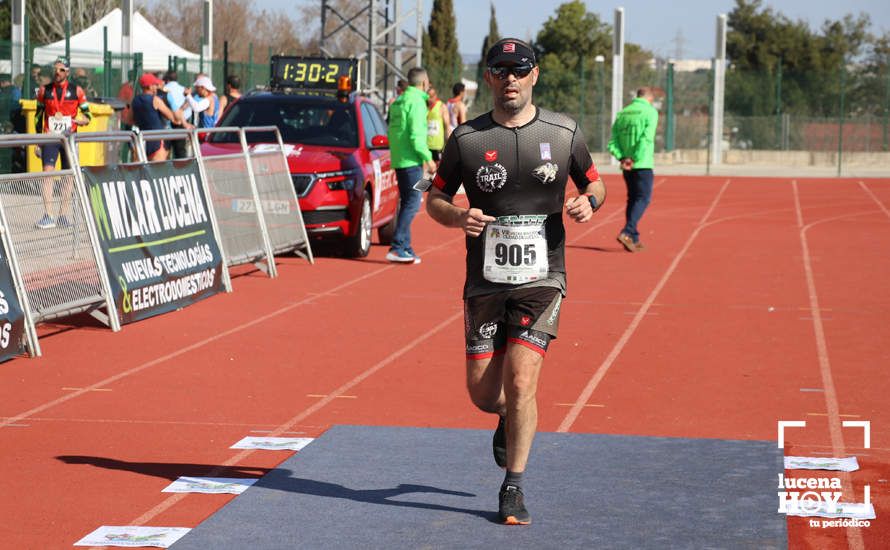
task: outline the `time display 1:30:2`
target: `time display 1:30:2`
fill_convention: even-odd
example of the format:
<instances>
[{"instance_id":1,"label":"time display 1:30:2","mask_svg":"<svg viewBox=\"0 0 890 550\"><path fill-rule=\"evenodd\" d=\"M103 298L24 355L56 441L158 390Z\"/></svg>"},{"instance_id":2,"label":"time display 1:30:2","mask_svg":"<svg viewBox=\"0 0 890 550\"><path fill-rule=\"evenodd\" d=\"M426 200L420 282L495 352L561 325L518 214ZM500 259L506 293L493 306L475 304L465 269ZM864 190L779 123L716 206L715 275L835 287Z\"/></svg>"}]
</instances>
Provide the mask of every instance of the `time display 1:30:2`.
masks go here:
<instances>
[{"instance_id":1,"label":"time display 1:30:2","mask_svg":"<svg viewBox=\"0 0 890 550\"><path fill-rule=\"evenodd\" d=\"M298 62L293 64L289 63L285 64L283 70L282 79L297 82L323 82L331 84L336 84L341 69L340 65L333 63L324 64L317 62Z\"/></svg>"}]
</instances>

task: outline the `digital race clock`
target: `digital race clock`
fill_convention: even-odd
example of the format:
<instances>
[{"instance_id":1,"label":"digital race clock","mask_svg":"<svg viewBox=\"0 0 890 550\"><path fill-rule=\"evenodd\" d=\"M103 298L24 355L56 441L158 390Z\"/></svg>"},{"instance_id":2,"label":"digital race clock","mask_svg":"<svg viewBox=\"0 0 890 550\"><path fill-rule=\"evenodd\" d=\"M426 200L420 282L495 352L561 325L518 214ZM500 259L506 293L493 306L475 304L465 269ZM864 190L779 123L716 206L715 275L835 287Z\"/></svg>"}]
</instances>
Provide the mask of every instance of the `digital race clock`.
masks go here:
<instances>
[{"instance_id":1,"label":"digital race clock","mask_svg":"<svg viewBox=\"0 0 890 550\"><path fill-rule=\"evenodd\" d=\"M273 56L271 61L272 69L271 88L295 88L338 91L338 79L345 76L349 78L349 91L355 90L355 84L358 78L358 63L357 59L286 56Z\"/></svg>"}]
</instances>

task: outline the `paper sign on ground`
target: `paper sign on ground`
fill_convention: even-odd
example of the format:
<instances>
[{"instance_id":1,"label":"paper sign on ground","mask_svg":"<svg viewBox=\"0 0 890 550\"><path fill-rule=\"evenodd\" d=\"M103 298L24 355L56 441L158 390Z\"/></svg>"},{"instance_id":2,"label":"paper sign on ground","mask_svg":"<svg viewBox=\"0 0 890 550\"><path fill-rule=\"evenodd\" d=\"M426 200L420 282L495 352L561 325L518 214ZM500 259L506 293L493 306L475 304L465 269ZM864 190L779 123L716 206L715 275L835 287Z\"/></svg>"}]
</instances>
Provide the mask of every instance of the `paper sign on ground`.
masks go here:
<instances>
[{"instance_id":1,"label":"paper sign on ground","mask_svg":"<svg viewBox=\"0 0 890 550\"><path fill-rule=\"evenodd\" d=\"M145 547L153 547L168 548L191 530L190 528L174 527L117 526L102 526L97 529L74 544L74 546L86 546Z\"/></svg>"},{"instance_id":2,"label":"paper sign on ground","mask_svg":"<svg viewBox=\"0 0 890 550\"><path fill-rule=\"evenodd\" d=\"M849 472L855 471L859 469L858 461L856 457L837 458L827 457L810 457L784 456L784 469L831 470Z\"/></svg>"},{"instance_id":3,"label":"paper sign on ground","mask_svg":"<svg viewBox=\"0 0 890 550\"><path fill-rule=\"evenodd\" d=\"M313 440L313 438L295 438L273 437L261 437L249 436L244 438L231 447L233 449L250 449L273 450L288 450L299 451Z\"/></svg>"},{"instance_id":4,"label":"paper sign on ground","mask_svg":"<svg viewBox=\"0 0 890 550\"><path fill-rule=\"evenodd\" d=\"M182 493L229 494L241 494L258 480L255 478L216 478L194 477L180 477L161 492Z\"/></svg>"},{"instance_id":5,"label":"paper sign on ground","mask_svg":"<svg viewBox=\"0 0 890 550\"><path fill-rule=\"evenodd\" d=\"M850 503L838 502L833 511L829 511L828 507L828 503L819 501L807 500L805 506L802 507L800 501L788 502L786 514L790 516L808 517L841 518L865 520L875 519L876 515L872 503Z\"/></svg>"}]
</instances>

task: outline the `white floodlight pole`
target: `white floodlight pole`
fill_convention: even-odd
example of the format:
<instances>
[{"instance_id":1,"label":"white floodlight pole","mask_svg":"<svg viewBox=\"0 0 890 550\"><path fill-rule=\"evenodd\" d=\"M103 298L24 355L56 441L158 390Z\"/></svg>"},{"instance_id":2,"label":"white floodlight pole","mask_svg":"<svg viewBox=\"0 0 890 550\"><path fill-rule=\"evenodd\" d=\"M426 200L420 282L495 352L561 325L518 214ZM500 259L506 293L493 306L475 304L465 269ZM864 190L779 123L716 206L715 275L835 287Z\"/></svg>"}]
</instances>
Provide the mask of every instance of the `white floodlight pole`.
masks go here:
<instances>
[{"instance_id":1,"label":"white floodlight pole","mask_svg":"<svg viewBox=\"0 0 890 550\"><path fill-rule=\"evenodd\" d=\"M213 38L213 0L204 0L203 5L203 42L201 47L205 66L210 67L205 72L213 78L212 50Z\"/></svg>"},{"instance_id":2,"label":"white floodlight pole","mask_svg":"<svg viewBox=\"0 0 890 550\"><path fill-rule=\"evenodd\" d=\"M19 74L23 74L25 70L24 67L25 47L24 20L26 5L24 0L13 0L11 3L11 45L12 49L11 56L11 75L14 77ZM27 85L28 79L27 74L23 81L23 85Z\"/></svg>"},{"instance_id":3,"label":"white floodlight pole","mask_svg":"<svg viewBox=\"0 0 890 550\"><path fill-rule=\"evenodd\" d=\"M722 150L724 115L724 102L726 55L726 39L727 17L724 13L717 16L716 35L716 47L714 68L713 109L711 125L711 164L722 164Z\"/></svg>"},{"instance_id":4,"label":"white floodlight pole","mask_svg":"<svg viewBox=\"0 0 890 550\"><path fill-rule=\"evenodd\" d=\"M122 7L121 42L121 52L122 56L121 63L121 83L126 83L129 79L129 74L133 53L132 26L134 6L132 0L122 0ZM139 76L134 74L134 81Z\"/></svg>"},{"instance_id":5,"label":"white floodlight pole","mask_svg":"<svg viewBox=\"0 0 890 550\"><path fill-rule=\"evenodd\" d=\"M422 67L422 49L424 45L422 44L423 28L422 13L423 15L423 0L416 0L416 4L415 13L417 14L416 25L416 35L417 54L415 57L415 67Z\"/></svg>"},{"instance_id":6,"label":"white floodlight pole","mask_svg":"<svg viewBox=\"0 0 890 550\"><path fill-rule=\"evenodd\" d=\"M397 23L396 27L392 32L394 33L393 38L394 47L393 54L393 63L398 70L398 71L402 71L402 56L401 47L403 42L402 35L402 27L400 22L400 12L399 10L400 4L399 0L392 0L394 19ZM398 72L393 76L396 81L399 79Z\"/></svg>"},{"instance_id":7,"label":"white floodlight pole","mask_svg":"<svg viewBox=\"0 0 890 550\"><path fill-rule=\"evenodd\" d=\"M613 33L613 52L612 75L612 106L610 122L614 123L618 113L623 108L623 82L624 48L624 32L625 28L624 21L624 7L619 7L615 9ZM611 159L612 164L617 164L617 159Z\"/></svg>"},{"instance_id":8,"label":"white floodlight pole","mask_svg":"<svg viewBox=\"0 0 890 550\"><path fill-rule=\"evenodd\" d=\"M377 32L377 4L376 0L369 0L369 30L368 53L368 67L367 71L368 77L368 85L367 89L370 91L376 91L377 79L376 81L377 71L377 57L375 48L375 44Z\"/></svg>"}]
</instances>

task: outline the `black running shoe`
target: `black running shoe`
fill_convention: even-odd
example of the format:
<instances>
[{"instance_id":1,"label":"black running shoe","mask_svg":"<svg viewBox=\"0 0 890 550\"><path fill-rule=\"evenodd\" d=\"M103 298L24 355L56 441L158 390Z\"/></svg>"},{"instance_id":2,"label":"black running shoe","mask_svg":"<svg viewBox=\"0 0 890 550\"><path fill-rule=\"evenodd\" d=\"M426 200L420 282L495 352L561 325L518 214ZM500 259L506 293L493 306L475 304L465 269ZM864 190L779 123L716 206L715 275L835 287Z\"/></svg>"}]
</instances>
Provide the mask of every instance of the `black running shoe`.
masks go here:
<instances>
[{"instance_id":1,"label":"black running shoe","mask_svg":"<svg viewBox=\"0 0 890 550\"><path fill-rule=\"evenodd\" d=\"M508 525L529 525L531 522L531 517L524 505L524 496L522 492L518 487L511 485L504 485L499 492L499 517L502 523Z\"/></svg>"},{"instance_id":2,"label":"black running shoe","mask_svg":"<svg viewBox=\"0 0 890 550\"><path fill-rule=\"evenodd\" d=\"M503 416L499 416L499 422L492 440L492 446L494 458L497 465L502 468L506 468L507 464L506 433L505 435L505 419Z\"/></svg>"}]
</instances>

